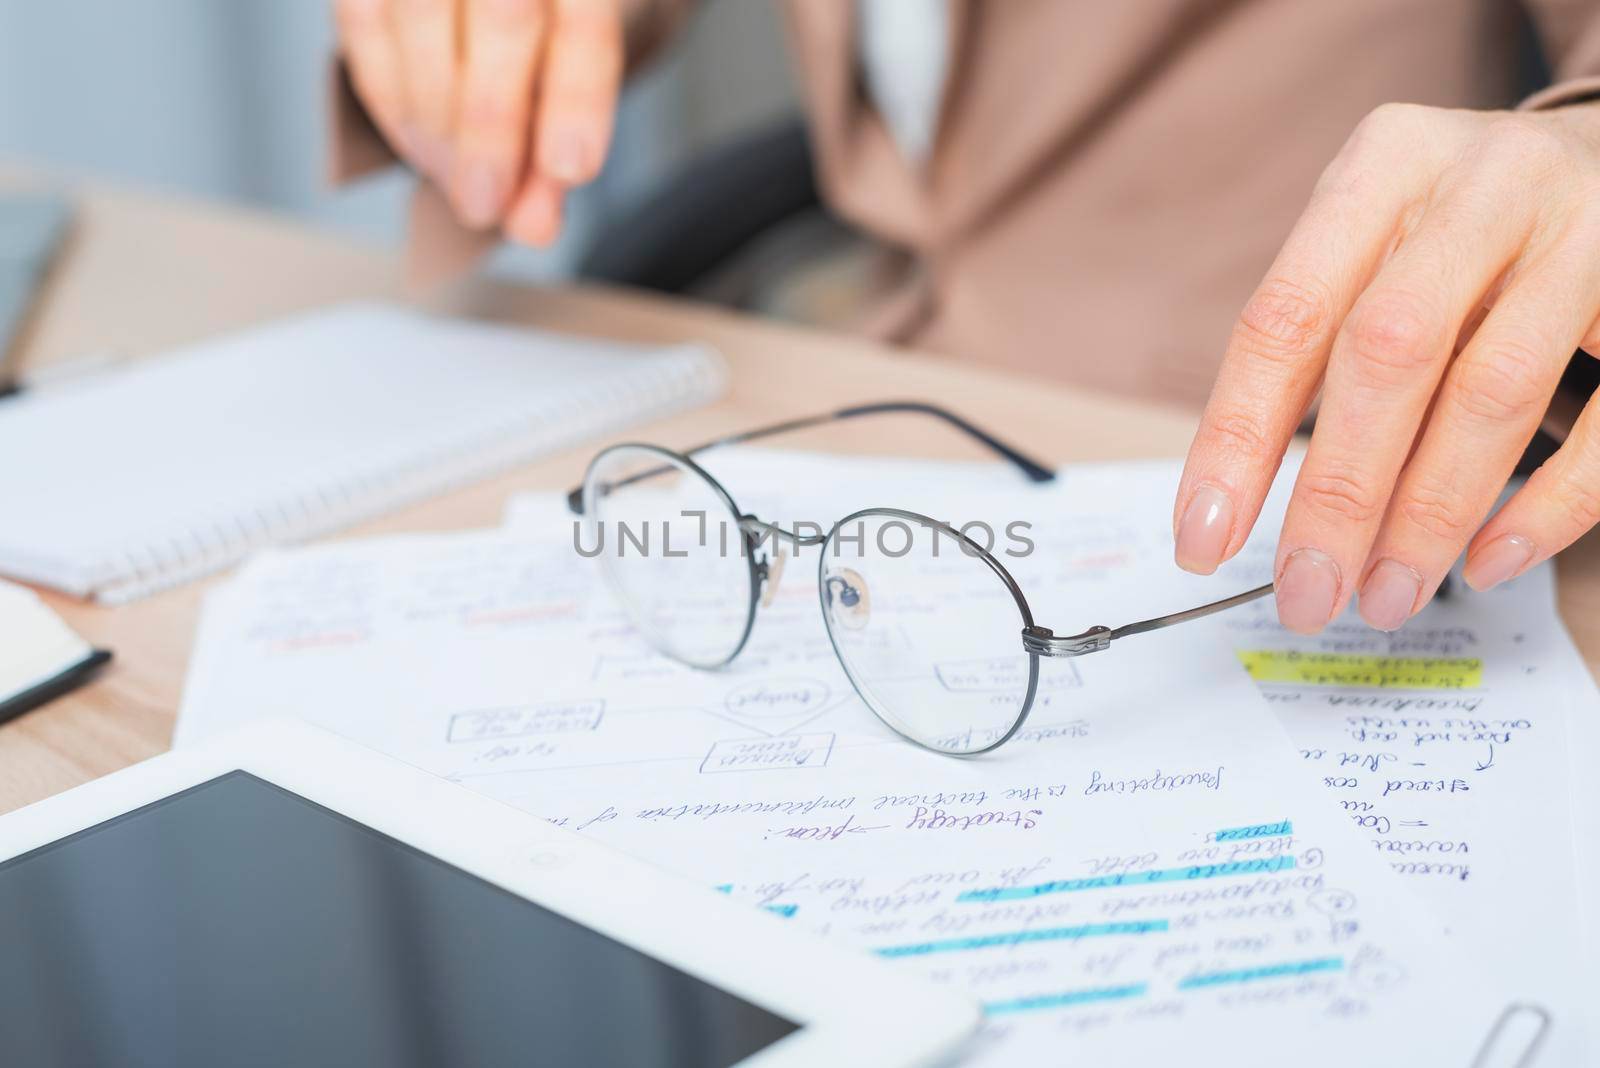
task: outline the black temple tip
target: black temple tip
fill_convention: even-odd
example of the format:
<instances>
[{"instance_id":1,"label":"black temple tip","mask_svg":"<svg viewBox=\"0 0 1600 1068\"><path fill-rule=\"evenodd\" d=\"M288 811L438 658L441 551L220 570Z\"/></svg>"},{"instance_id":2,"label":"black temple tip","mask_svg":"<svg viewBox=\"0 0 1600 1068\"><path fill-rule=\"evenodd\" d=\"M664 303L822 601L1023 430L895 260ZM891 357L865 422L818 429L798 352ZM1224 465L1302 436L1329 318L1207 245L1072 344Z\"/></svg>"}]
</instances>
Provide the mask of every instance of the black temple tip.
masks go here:
<instances>
[{"instance_id":1,"label":"black temple tip","mask_svg":"<svg viewBox=\"0 0 1600 1068\"><path fill-rule=\"evenodd\" d=\"M1045 467L1025 458L1019 458L1018 464L1032 483L1049 483L1056 480L1057 474L1054 470Z\"/></svg>"}]
</instances>

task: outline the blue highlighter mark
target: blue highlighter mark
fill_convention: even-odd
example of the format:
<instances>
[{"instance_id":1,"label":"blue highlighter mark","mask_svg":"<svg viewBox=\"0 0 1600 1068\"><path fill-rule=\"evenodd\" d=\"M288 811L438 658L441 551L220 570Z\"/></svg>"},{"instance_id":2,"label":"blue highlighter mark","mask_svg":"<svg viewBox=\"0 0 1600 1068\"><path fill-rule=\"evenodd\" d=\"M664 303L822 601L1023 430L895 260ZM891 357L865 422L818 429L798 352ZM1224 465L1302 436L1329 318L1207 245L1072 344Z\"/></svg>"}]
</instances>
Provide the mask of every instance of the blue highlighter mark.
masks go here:
<instances>
[{"instance_id":1,"label":"blue highlighter mark","mask_svg":"<svg viewBox=\"0 0 1600 1068\"><path fill-rule=\"evenodd\" d=\"M794 916L798 910L798 905L791 903L783 904L763 904L758 907L787 918ZM725 883L712 887L716 892L731 895L734 889L734 883Z\"/></svg>"},{"instance_id":2,"label":"blue highlighter mark","mask_svg":"<svg viewBox=\"0 0 1600 1068\"><path fill-rule=\"evenodd\" d=\"M1289 962L1235 970L1197 974L1181 980L1177 985L1180 990L1205 988L1217 986L1252 982L1262 980L1297 976L1314 973L1343 970L1344 962L1340 956L1293 962Z\"/></svg>"},{"instance_id":3,"label":"blue highlighter mark","mask_svg":"<svg viewBox=\"0 0 1600 1068\"><path fill-rule=\"evenodd\" d=\"M1095 877L1053 881L1027 886L969 890L957 896L957 902L988 902L1030 899L1047 894L1209 879L1230 876L1274 873L1294 868L1296 864L1294 857L1280 856L1213 864L1204 864Z\"/></svg>"},{"instance_id":4,"label":"blue highlighter mark","mask_svg":"<svg viewBox=\"0 0 1600 1068\"><path fill-rule=\"evenodd\" d=\"M1292 822L1287 820L1277 822L1227 829L1215 832L1214 841L1234 841L1287 836L1292 834Z\"/></svg>"},{"instance_id":5,"label":"blue highlighter mark","mask_svg":"<svg viewBox=\"0 0 1600 1068\"><path fill-rule=\"evenodd\" d=\"M1118 1000L1142 996L1147 992L1147 983L1138 983L1122 986L1072 991L984 1003L983 1009L986 1014L993 1015L1044 1010L1069 1007L1088 1003Z\"/></svg>"},{"instance_id":6,"label":"blue highlighter mark","mask_svg":"<svg viewBox=\"0 0 1600 1068\"><path fill-rule=\"evenodd\" d=\"M879 948L872 951L881 956L891 958L918 956L936 953L972 950L1002 946L1014 946L1028 943L1120 935L1133 935L1168 931L1168 920L1153 920L1100 923L1017 931L932 941L921 943Z\"/></svg>"}]
</instances>

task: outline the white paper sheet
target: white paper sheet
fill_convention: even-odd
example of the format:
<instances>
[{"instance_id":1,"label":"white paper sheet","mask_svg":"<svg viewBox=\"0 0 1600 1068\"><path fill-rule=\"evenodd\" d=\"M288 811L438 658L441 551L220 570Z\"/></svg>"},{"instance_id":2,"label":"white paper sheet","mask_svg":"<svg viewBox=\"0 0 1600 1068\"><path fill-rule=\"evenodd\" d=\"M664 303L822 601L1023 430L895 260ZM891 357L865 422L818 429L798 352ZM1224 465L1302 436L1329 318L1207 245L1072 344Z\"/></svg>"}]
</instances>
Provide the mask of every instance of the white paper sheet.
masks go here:
<instances>
[{"instance_id":1,"label":"white paper sheet","mask_svg":"<svg viewBox=\"0 0 1600 1068\"><path fill-rule=\"evenodd\" d=\"M1563 654L1566 672L1576 682L1565 691L1568 706L1569 760L1573 788L1571 802L1574 825L1580 909L1579 919L1586 967L1573 997L1591 1007L1600 1006L1600 887L1600 779L1592 773L1596 758L1600 753L1600 692L1584 661L1570 642ZM1600 1020L1592 1010L1588 1020L1591 1049L1600 1041Z\"/></svg>"},{"instance_id":2,"label":"white paper sheet","mask_svg":"<svg viewBox=\"0 0 1600 1068\"><path fill-rule=\"evenodd\" d=\"M179 726L180 743L259 714L297 714L720 888L832 937L882 953L974 992L992 1013L971 1063L1142 1063L1204 1051L1235 1064L1337 1064L1355 1059L1467 1065L1505 1000L1525 993L1475 973L1435 935L1439 928L1293 765L1293 752L1213 626L1153 635L1088 659L1045 662L1040 698L1024 731L991 757L966 761L923 752L890 734L853 695L831 651L817 608L813 553L790 564L781 592L731 671L708 673L679 668L641 645L573 549L545 501L546 522L495 533L344 543L264 557L209 600ZM1165 600L1173 591L1128 567L1114 596L1096 582L1129 547L1128 530L1065 520L1084 535L1067 559L1037 558L1027 589L1042 621L1066 631L1064 604L1131 618L1130 602ZM783 501L767 489L768 507L812 508L788 483ZM920 484L909 469L897 489L935 494L944 476ZM859 491L840 483L831 493L845 510Z\"/></svg>"},{"instance_id":3,"label":"white paper sheet","mask_svg":"<svg viewBox=\"0 0 1600 1068\"><path fill-rule=\"evenodd\" d=\"M1578 765L1599 755L1600 698L1556 611L1553 565L1545 565L1488 594L1476 594L1461 583L1392 636L1368 629L1352 608L1319 637L1302 639L1278 626L1271 601L1259 601L1214 618L1237 653L1265 678L1259 685L1292 738L1306 773L1369 838L1374 849L1487 964L1560 1017L1544 1053L1551 1064L1588 1064L1600 984L1600 944L1595 931L1600 885L1592 873L1600 854L1591 777ZM813 487L775 505L825 511L825 499L926 509L945 519L985 518L998 531L1017 519L1031 523L1032 555L1005 561L1027 589L1051 590L1051 576L1063 577L1074 601L1043 618L1060 632L1121 623L1203 603L1270 581L1274 546L1298 457L1291 457L1245 550L1213 578L1186 575L1171 566L1170 508L1181 466L1167 461L1072 466L1051 487L1031 492L1005 469L985 464L925 464L743 449L711 454L707 461L730 488L776 483ZM533 495L510 508L510 523L549 524L549 500ZM1591 730L1588 742L1568 729L1574 718Z\"/></svg>"},{"instance_id":4,"label":"white paper sheet","mask_svg":"<svg viewBox=\"0 0 1600 1068\"><path fill-rule=\"evenodd\" d=\"M1317 638L1300 638L1278 626L1269 600L1215 617L1237 653L1262 675L1323 677L1319 682L1264 682L1259 685L1294 741L1307 774L1369 838L1373 847L1491 967L1561 1017L1544 1054L1552 1064L1585 1064L1600 1024L1592 991L1600 988L1599 884L1592 873L1600 859L1592 777L1573 763L1599 756L1600 698L1556 611L1553 565L1547 565L1484 595L1460 583L1393 636L1371 630L1351 609ZM1244 551L1212 578L1189 576L1171 566L1170 511L1181 465L1165 461L1072 466L1040 493L1018 488L1016 477L993 465L890 462L744 449L711 454L715 473L733 487L776 481L875 504L954 509L946 518L1031 521L1035 552L1007 563L1027 587L1049 588L1050 575L1066 575L1075 603L1049 620L1060 631L1125 622L1212 600L1270 580L1275 541L1299 456L1291 456ZM513 525L549 512L548 501L533 495L510 510ZM825 508L807 493L806 509ZM1589 743L1569 723L1590 729Z\"/></svg>"}]
</instances>

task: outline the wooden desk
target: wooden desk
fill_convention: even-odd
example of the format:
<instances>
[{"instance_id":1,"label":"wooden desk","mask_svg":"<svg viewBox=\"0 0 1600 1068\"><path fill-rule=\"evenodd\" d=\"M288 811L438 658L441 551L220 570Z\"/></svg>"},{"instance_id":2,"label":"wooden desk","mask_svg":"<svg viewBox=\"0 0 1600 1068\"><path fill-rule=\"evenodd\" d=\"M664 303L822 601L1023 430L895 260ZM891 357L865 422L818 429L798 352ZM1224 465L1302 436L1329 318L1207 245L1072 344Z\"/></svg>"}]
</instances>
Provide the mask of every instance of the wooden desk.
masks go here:
<instances>
[{"instance_id":1,"label":"wooden desk","mask_svg":"<svg viewBox=\"0 0 1600 1068\"><path fill-rule=\"evenodd\" d=\"M540 290L474 280L429 302L438 309L610 337L655 341L701 339L725 352L734 370L731 394L713 407L631 431L628 435L685 445L715 434L856 401L922 397L944 403L1050 460L1065 461L1183 455L1193 426L1194 414L967 366L944 359L906 355L855 340L763 322L704 307L593 289ZM25 341L25 367L112 348L135 356L304 308L342 299L402 296L395 257L264 216L117 192L83 191L79 225ZM116 652L114 664L92 685L0 728L0 813L168 749L202 594L209 584L203 581L119 608L105 608L46 593L47 600L81 633ZM475 486L406 509L350 533L463 528L498 523L507 496L523 490L570 487L596 446L592 443ZM890 418L794 439L798 446L954 457L975 455L945 432L914 419ZM1600 539L1590 538L1563 557L1560 582L1563 613L1592 669L1600 664Z\"/></svg>"}]
</instances>

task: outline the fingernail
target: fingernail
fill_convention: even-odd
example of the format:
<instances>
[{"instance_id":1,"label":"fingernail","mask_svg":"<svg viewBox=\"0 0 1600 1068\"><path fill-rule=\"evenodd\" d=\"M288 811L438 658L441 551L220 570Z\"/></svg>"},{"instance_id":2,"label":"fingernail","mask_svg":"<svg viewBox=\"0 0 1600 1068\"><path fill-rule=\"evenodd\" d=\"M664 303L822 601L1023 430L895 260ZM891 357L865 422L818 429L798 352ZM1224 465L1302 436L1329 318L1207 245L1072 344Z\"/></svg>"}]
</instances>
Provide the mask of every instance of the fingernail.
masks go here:
<instances>
[{"instance_id":1,"label":"fingernail","mask_svg":"<svg viewBox=\"0 0 1600 1068\"><path fill-rule=\"evenodd\" d=\"M1384 559L1375 565L1359 593L1359 613L1370 626L1383 631L1396 630L1411 617L1423 583L1420 574L1414 569L1393 559Z\"/></svg>"},{"instance_id":2,"label":"fingernail","mask_svg":"<svg viewBox=\"0 0 1600 1068\"><path fill-rule=\"evenodd\" d=\"M1487 590L1515 576L1531 561L1535 553L1535 547L1530 540L1519 535L1503 535L1489 542L1470 556L1463 571L1463 578L1470 587L1479 591Z\"/></svg>"},{"instance_id":3,"label":"fingernail","mask_svg":"<svg viewBox=\"0 0 1600 1068\"><path fill-rule=\"evenodd\" d=\"M1292 631L1303 634L1314 634L1321 630L1330 619L1339 593L1340 579L1338 565L1328 556L1316 549L1299 549L1288 557L1275 585L1279 622Z\"/></svg>"},{"instance_id":4,"label":"fingernail","mask_svg":"<svg viewBox=\"0 0 1600 1068\"><path fill-rule=\"evenodd\" d=\"M1176 562L1185 570L1200 574L1212 574L1221 563L1232 534L1234 513L1231 500L1220 488L1206 484L1197 488L1183 514L1178 527L1175 550Z\"/></svg>"},{"instance_id":5,"label":"fingernail","mask_svg":"<svg viewBox=\"0 0 1600 1068\"><path fill-rule=\"evenodd\" d=\"M494 167L482 162L467 164L460 176L458 188L459 204L465 223L478 228L486 228L497 222L507 191L507 186Z\"/></svg>"},{"instance_id":6,"label":"fingernail","mask_svg":"<svg viewBox=\"0 0 1600 1068\"><path fill-rule=\"evenodd\" d=\"M585 179L588 160L587 138L580 132L570 129L552 131L543 158L545 169L549 176L563 183L576 183Z\"/></svg>"}]
</instances>

